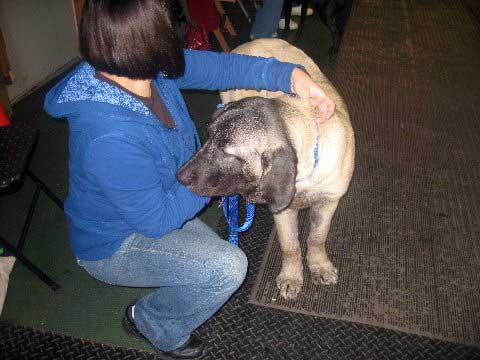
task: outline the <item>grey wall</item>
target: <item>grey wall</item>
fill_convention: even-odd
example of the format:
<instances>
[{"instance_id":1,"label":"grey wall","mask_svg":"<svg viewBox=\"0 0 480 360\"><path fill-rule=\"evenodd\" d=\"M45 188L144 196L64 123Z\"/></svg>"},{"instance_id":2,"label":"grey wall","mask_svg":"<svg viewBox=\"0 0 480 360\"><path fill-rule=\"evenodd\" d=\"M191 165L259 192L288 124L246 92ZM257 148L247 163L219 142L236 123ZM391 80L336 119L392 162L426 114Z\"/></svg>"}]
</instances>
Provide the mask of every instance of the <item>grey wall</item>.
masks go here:
<instances>
[{"instance_id":1,"label":"grey wall","mask_svg":"<svg viewBox=\"0 0 480 360\"><path fill-rule=\"evenodd\" d=\"M72 0L0 0L0 24L5 40L11 67L16 77L14 84L8 87L9 97L14 101L48 78L53 74L78 56L77 34Z\"/></svg>"}]
</instances>

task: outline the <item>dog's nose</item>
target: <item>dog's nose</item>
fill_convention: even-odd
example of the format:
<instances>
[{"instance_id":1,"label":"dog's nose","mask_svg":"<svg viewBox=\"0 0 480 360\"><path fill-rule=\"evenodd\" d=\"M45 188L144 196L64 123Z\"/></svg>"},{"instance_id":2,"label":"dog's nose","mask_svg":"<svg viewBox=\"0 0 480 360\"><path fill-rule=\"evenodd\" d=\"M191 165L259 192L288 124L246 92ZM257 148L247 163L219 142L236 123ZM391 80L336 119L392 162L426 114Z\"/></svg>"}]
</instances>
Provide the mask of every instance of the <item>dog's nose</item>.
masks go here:
<instances>
[{"instance_id":1,"label":"dog's nose","mask_svg":"<svg viewBox=\"0 0 480 360\"><path fill-rule=\"evenodd\" d=\"M186 186L193 184L198 177L198 175L197 174L186 167L183 167L178 170L176 175L179 182Z\"/></svg>"}]
</instances>

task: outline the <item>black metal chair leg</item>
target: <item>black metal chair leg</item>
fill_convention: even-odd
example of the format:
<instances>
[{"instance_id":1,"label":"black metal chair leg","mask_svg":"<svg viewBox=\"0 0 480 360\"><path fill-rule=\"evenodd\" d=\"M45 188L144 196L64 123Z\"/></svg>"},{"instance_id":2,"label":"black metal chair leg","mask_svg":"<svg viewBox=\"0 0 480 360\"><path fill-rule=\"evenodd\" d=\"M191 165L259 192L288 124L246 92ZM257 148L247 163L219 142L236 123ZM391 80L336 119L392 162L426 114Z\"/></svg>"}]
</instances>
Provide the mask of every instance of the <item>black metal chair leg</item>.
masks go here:
<instances>
[{"instance_id":1,"label":"black metal chair leg","mask_svg":"<svg viewBox=\"0 0 480 360\"><path fill-rule=\"evenodd\" d=\"M52 288L52 290L56 291L62 287L52 280L43 272L23 255L22 252L2 238L0 238L0 246L5 248L8 252L12 254L24 265L42 281L47 285Z\"/></svg>"},{"instance_id":2,"label":"black metal chair leg","mask_svg":"<svg viewBox=\"0 0 480 360\"><path fill-rule=\"evenodd\" d=\"M21 235L16 247L17 251L22 252L27 233L30 226L31 221L33 217L33 216L41 189L39 185L37 183L35 190L35 192L31 201L29 209L22 230Z\"/></svg>"},{"instance_id":3,"label":"black metal chair leg","mask_svg":"<svg viewBox=\"0 0 480 360\"><path fill-rule=\"evenodd\" d=\"M29 210L23 226L21 235L15 247L4 239L0 237L0 248L3 248L9 254L14 256L33 273L41 280L55 291L61 288L42 271L23 255L22 251L24 246L25 241L41 190L63 211L63 202L38 178L27 168L31 160L37 137L37 130L23 122L19 122L4 131L0 131L0 143L5 144L5 146L0 154L0 163L2 167L2 172L0 172L0 191L3 193L8 193L22 184L21 180L25 174L36 184L35 192L30 204ZM11 156L11 154L20 154L21 156Z\"/></svg>"},{"instance_id":4,"label":"black metal chair leg","mask_svg":"<svg viewBox=\"0 0 480 360\"><path fill-rule=\"evenodd\" d=\"M63 211L64 209L64 204L41 180L28 169L27 168L26 173L36 184L40 186L42 191L44 191L47 196Z\"/></svg>"},{"instance_id":5,"label":"black metal chair leg","mask_svg":"<svg viewBox=\"0 0 480 360\"><path fill-rule=\"evenodd\" d=\"M35 191L25 220L19 240L16 247L12 245L0 237L0 247L4 248L13 255L24 265L41 280L55 291L61 288L61 286L55 282L23 255L23 249L25 241L34 213L41 190L63 211L64 207L62 202L43 182L30 171L27 168L26 173L33 181L36 185Z\"/></svg>"}]
</instances>

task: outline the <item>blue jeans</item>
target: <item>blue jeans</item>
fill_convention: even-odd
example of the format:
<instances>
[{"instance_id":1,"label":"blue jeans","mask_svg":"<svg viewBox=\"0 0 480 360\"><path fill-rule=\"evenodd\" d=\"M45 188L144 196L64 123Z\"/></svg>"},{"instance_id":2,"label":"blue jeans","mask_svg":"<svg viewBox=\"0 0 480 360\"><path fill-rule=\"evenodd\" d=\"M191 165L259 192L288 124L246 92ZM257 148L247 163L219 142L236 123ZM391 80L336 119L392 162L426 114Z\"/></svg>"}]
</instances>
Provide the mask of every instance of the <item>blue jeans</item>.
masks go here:
<instances>
[{"instance_id":1,"label":"blue jeans","mask_svg":"<svg viewBox=\"0 0 480 360\"><path fill-rule=\"evenodd\" d=\"M278 27L279 22L283 6L283 0L264 0L262 7L258 8L256 12L255 20L251 32L251 36L253 39L262 38L271 38L276 31Z\"/></svg>"},{"instance_id":2,"label":"blue jeans","mask_svg":"<svg viewBox=\"0 0 480 360\"><path fill-rule=\"evenodd\" d=\"M87 261L78 259L78 263L93 277L108 284L133 287L154 287L159 289L136 301L134 321L140 332L157 348L163 351L168 351L178 348L189 338L190 333L212 316L230 297L242 283L246 275L247 261L245 254L238 248L219 238L217 234L197 218L186 223L181 229L175 230L159 239L152 239L136 233L129 236L111 257L97 261Z\"/></svg>"}]
</instances>

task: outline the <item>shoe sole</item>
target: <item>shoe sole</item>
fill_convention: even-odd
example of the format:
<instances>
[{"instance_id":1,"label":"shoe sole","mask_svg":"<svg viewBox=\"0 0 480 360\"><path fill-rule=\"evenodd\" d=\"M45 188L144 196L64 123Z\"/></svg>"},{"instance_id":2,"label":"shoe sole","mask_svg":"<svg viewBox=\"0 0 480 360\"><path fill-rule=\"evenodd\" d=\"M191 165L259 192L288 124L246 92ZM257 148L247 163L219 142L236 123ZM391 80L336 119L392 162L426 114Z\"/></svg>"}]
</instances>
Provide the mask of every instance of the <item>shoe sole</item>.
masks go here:
<instances>
[{"instance_id":1,"label":"shoe sole","mask_svg":"<svg viewBox=\"0 0 480 360\"><path fill-rule=\"evenodd\" d=\"M125 316L122 320L122 326L125 332L131 337L139 339L148 341L148 339L138 332L133 329L132 326L129 321Z\"/></svg>"}]
</instances>

